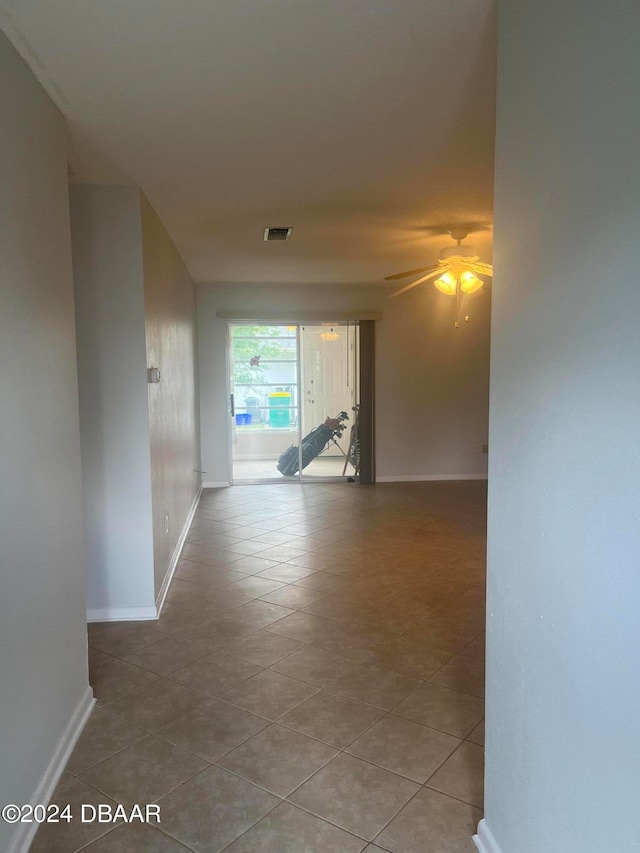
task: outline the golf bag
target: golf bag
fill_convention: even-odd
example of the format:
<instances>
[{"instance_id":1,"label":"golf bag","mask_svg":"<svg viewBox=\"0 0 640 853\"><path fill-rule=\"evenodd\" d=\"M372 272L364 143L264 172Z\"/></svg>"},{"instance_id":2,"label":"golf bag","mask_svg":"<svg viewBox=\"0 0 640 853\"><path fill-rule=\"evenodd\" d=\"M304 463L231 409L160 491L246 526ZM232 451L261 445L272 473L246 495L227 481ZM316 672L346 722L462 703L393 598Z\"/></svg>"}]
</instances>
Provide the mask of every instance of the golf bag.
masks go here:
<instances>
[{"instance_id":1,"label":"golf bag","mask_svg":"<svg viewBox=\"0 0 640 853\"><path fill-rule=\"evenodd\" d=\"M331 441L341 437L343 432L346 428L344 421L349 419L347 413L343 411L333 419L339 421L338 425L333 428L325 423L314 428L301 440L302 469L308 466L313 459L320 455ZM277 469L284 476L293 476L299 471L299 447L293 445L280 455L277 461Z\"/></svg>"}]
</instances>

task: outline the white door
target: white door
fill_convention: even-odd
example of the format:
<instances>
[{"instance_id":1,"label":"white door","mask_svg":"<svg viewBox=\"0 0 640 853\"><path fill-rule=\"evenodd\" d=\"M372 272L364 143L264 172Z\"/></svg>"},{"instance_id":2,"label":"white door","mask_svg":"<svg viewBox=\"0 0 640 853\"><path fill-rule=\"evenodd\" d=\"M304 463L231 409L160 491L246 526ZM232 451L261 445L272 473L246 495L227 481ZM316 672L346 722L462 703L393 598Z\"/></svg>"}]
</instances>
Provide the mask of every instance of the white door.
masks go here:
<instances>
[{"instance_id":1,"label":"white door","mask_svg":"<svg viewBox=\"0 0 640 853\"><path fill-rule=\"evenodd\" d=\"M334 417L341 411L346 411L350 419L339 443L346 454L348 447L350 426L353 419L352 408L356 403L355 381L355 330L354 325L301 326L303 421L303 434L307 434L312 428L324 422L326 417ZM340 453L335 448L333 455ZM330 448L326 453L332 455Z\"/></svg>"}]
</instances>

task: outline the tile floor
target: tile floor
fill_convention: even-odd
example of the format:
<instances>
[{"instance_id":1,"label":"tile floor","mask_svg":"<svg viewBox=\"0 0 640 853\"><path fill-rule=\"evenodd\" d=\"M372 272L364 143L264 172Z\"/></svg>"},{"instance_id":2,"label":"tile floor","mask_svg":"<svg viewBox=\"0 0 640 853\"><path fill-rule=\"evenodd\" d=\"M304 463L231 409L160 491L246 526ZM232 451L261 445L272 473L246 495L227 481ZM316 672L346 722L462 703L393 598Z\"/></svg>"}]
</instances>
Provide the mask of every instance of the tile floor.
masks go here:
<instances>
[{"instance_id":1,"label":"tile floor","mask_svg":"<svg viewBox=\"0 0 640 853\"><path fill-rule=\"evenodd\" d=\"M387 484L368 487L346 484L243 486L204 492L159 622L90 624L90 679L98 703L53 797L56 803L159 803L160 825L57 824L41 827L31 853L186 853L374 853L473 853L471 837L482 814L485 497L484 483Z\"/></svg>"}]
</instances>

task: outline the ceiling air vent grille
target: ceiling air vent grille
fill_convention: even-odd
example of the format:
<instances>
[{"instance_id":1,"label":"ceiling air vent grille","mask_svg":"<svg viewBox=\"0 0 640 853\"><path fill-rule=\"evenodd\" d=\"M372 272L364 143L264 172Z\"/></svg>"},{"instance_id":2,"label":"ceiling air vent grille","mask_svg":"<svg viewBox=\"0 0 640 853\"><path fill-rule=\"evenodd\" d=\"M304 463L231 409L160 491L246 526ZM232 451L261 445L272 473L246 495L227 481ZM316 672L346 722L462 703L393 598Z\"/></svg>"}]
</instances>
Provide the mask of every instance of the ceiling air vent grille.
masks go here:
<instances>
[{"instance_id":1,"label":"ceiling air vent grille","mask_svg":"<svg viewBox=\"0 0 640 853\"><path fill-rule=\"evenodd\" d=\"M292 231L291 227L268 227L264 229L264 235L263 237L264 241L284 241L289 239Z\"/></svg>"}]
</instances>

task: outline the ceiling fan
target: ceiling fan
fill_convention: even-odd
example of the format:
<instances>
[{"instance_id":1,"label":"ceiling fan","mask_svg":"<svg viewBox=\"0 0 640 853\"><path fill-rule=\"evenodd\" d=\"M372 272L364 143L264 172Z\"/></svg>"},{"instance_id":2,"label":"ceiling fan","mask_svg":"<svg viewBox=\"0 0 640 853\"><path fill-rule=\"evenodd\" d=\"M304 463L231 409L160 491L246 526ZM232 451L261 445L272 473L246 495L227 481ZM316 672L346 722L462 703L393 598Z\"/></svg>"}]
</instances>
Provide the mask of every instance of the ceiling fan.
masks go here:
<instances>
[{"instance_id":1,"label":"ceiling fan","mask_svg":"<svg viewBox=\"0 0 640 853\"><path fill-rule=\"evenodd\" d=\"M435 279L434 286L447 296L467 295L480 291L484 285L484 281L477 276L493 276L493 266L480 261L476 248L468 245L462 245L462 241L468 236L469 229L465 227L453 227L449 232L452 238L456 241L456 245L443 248L439 253L438 263L429 267L420 268L388 276L384 279L390 281L416 275L421 276L410 284L391 294L389 298L396 297L430 279Z\"/></svg>"}]
</instances>

